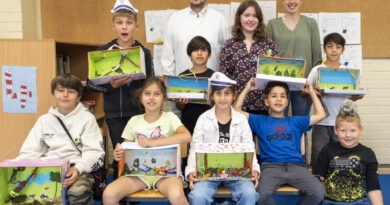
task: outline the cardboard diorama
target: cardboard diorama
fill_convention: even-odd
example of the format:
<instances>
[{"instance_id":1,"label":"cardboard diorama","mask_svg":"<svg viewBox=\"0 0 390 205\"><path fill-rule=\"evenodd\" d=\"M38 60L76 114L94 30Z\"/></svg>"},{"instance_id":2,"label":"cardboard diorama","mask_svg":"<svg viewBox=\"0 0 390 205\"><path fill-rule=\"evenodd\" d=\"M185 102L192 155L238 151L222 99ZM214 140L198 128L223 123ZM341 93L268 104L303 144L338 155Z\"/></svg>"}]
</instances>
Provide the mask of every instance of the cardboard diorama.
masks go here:
<instances>
[{"instance_id":1,"label":"cardboard diorama","mask_svg":"<svg viewBox=\"0 0 390 205\"><path fill-rule=\"evenodd\" d=\"M254 148L250 144L240 143L200 143L195 146L196 157L197 175L200 180L222 181L227 180L246 180L251 178L252 165L254 154Z\"/></svg>"},{"instance_id":2,"label":"cardboard diorama","mask_svg":"<svg viewBox=\"0 0 390 205\"><path fill-rule=\"evenodd\" d=\"M134 79L141 79L146 78L144 55L143 50L139 47L131 47L133 48L124 49L108 50L88 52L88 61L89 69L88 78L96 85L108 83L114 75L117 78L129 76L130 75L134 77Z\"/></svg>"},{"instance_id":3,"label":"cardboard diorama","mask_svg":"<svg viewBox=\"0 0 390 205\"><path fill-rule=\"evenodd\" d=\"M294 91L302 89L306 83L306 79L304 78L306 62L305 60L300 59L282 58L276 57L258 56L258 65L256 77L256 86L260 89L264 89L269 81L281 81L287 83L289 87L289 89Z\"/></svg>"},{"instance_id":4,"label":"cardboard diorama","mask_svg":"<svg viewBox=\"0 0 390 205\"><path fill-rule=\"evenodd\" d=\"M168 75L164 76L164 81L167 88L167 94L169 99L186 98L193 100L201 100L205 103L207 99L207 95L209 87L209 82L208 78L204 77L200 77L180 76L166 76Z\"/></svg>"},{"instance_id":5,"label":"cardboard diorama","mask_svg":"<svg viewBox=\"0 0 390 205\"><path fill-rule=\"evenodd\" d=\"M181 160L180 151L180 145L171 145L148 148L141 148L137 142L125 142L121 144L125 151L125 156L124 169L121 176L176 176L180 175L180 164Z\"/></svg>"},{"instance_id":6,"label":"cardboard diorama","mask_svg":"<svg viewBox=\"0 0 390 205\"><path fill-rule=\"evenodd\" d=\"M69 167L69 161L61 159L63 160L7 160L0 163L0 204L66 204L66 189L63 188L63 182L66 172Z\"/></svg>"},{"instance_id":7,"label":"cardboard diorama","mask_svg":"<svg viewBox=\"0 0 390 205\"><path fill-rule=\"evenodd\" d=\"M318 69L318 81L317 87L319 87L320 91L327 94L351 95L363 95L368 93L368 91L360 89L359 85L360 83L360 69L344 68L337 68L339 69L324 67Z\"/></svg>"}]
</instances>

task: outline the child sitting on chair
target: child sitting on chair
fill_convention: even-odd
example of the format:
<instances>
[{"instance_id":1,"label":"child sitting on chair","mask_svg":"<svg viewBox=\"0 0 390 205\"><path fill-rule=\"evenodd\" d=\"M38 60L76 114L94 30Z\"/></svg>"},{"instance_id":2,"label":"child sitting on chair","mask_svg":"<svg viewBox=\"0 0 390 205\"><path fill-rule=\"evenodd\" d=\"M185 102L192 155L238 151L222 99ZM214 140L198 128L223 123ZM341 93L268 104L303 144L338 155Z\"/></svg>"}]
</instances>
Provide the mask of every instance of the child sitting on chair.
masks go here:
<instances>
[{"instance_id":1,"label":"child sitting on chair","mask_svg":"<svg viewBox=\"0 0 390 205\"><path fill-rule=\"evenodd\" d=\"M222 181L201 181L197 177L195 153L195 148L198 143L247 143L251 144L255 147L253 142L252 133L245 117L241 114L233 109L232 105L235 99L235 91L232 85L237 82L231 80L222 73L216 72L211 77L211 92L210 97L213 107L201 115L198 120L195 127L186 169L186 176L190 184L191 191L188 196L189 200L191 204L211 204L213 201L213 197L217 192L218 186L222 185L226 187L230 188L234 200L237 200L237 204L255 204L259 197L256 190L260 168L255 156L253 159L253 169L251 172L251 178L248 180Z\"/></svg>"},{"instance_id":2,"label":"child sitting on chair","mask_svg":"<svg viewBox=\"0 0 390 205\"><path fill-rule=\"evenodd\" d=\"M260 197L259 204L274 204L272 195L277 188L284 184L288 184L299 189L304 195L300 203L302 205L315 205L321 202L325 194L324 188L319 180L309 173L302 158L301 149L301 139L303 132L310 130L310 126L322 120L326 115L321 103L311 85L307 82L305 87L302 91L309 94L314 106L315 113L310 116L297 116L285 117L284 112L288 104L288 97L289 89L287 84L283 82L272 81L268 83L264 90L266 97L265 103L268 108L269 116L252 114L242 111L242 106L245 98L248 93L255 88L255 80L253 77L247 84L243 91L239 96L234 108L245 115L253 132L257 134L259 141L260 153L262 165L259 186Z\"/></svg>"},{"instance_id":3,"label":"child sitting on chair","mask_svg":"<svg viewBox=\"0 0 390 205\"><path fill-rule=\"evenodd\" d=\"M383 200L377 173L378 167L378 162L374 152L369 148L359 143L359 139L362 132L361 120L356 107L353 101L347 99L341 105L339 113L336 118L336 125L334 131L338 138L338 142L329 144L322 149L318 158L318 162L316 167L312 173L319 175L323 181L326 189L326 195L322 205L336 205L341 204L358 205L370 205L369 201L366 196L367 192L372 205L383 205Z\"/></svg>"}]
</instances>

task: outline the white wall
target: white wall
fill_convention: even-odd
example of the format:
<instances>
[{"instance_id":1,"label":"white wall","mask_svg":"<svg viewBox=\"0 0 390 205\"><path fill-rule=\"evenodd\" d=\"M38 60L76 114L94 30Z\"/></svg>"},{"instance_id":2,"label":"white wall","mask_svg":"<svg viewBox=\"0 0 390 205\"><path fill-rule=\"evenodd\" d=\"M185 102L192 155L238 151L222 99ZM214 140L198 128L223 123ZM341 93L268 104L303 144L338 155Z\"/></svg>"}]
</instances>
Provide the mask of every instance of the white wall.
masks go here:
<instances>
[{"instance_id":1,"label":"white wall","mask_svg":"<svg viewBox=\"0 0 390 205\"><path fill-rule=\"evenodd\" d=\"M0 0L0 38L6 38L19 39L23 37L22 26L22 11L21 0Z\"/></svg>"}]
</instances>

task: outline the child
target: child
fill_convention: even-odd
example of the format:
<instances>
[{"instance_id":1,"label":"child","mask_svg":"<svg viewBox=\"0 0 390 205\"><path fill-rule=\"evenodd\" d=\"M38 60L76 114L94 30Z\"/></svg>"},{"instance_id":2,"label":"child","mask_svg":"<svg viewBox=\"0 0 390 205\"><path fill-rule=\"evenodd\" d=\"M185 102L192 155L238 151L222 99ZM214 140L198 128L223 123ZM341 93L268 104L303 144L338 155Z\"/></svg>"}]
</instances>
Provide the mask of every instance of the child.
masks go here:
<instances>
[{"instance_id":1,"label":"child","mask_svg":"<svg viewBox=\"0 0 390 205\"><path fill-rule=\"evenodd\" d=\"M66 178L63 183L65 189L67 187L67 200L68 204L93 204L92 191L93 178L90 172L96 170L103 165L105 156L102 138L99 127L94 116L79 101L82 95L82 85L80 80L76 77L70 74L62 74L51 80L51 92L55 101L55 105L49 109L48 113L41 116L37 121L27 137L21 148L20 153L17 159L67 159L71 162L71 167L66 174ZM71 142L66 132L57 118L61 119L71 135L73 142Z\"/></svg>"},{"instance_id":2,"label":"child","mask_svg":"<svg viewBox=\"0 0 390 205\"><path fill-rule=\"evenodd\" d=\"M324 188L318 179L311 175L306 168L301 152L301 137L304 132L309 130L310 126L325 118L325 112L320 102L311 85L307 82L305 87L302 92L307 93L310 97L313 103L315 113L310 116L297 116L285 117L284 111L288 104L288 97L289 89L286 83L274 81L268 83L264 91L266 95L265 103L268 108L269 116L252 114L249 114L241 110L243 101L250 90L255 89L255 79L252 78L238 98L234 108L239 110L248 118L250 126L253 132L257 134L259 141L260 153L262 165L259 188L260 196L259 204L274 204L272 197L273 192L281 185L288 184L297 188L304 194L300 204L314 205L320 203L325 194Z\"/></svg>"},{"instance_id":3,"label":"child","mask_svg":"<svg viewBox=\"0 0 390 205\"><path fill-rule=\"evenodd\" d=\"M332 143L325 146L320 153L316 169L314 169L314 174L318 174L323 181L326 188L326 195L323 205L339 205L337 204L361 205L370 204L365 194L367 193L372 205L383 205L382 193L380 189L377 172L378 168L378 163L374 152L369 148L359 143L359 139L362 131L361 119L357 111L356 105L351 100L347 99L342 103L339 113L336 118L336 125L334 131L338 138L338 143Z\"/></svg>"},{"instance_id":4,"label":"child","mask_svg":"<svg viewBox=\"0 0 390 205\"><path fill-rule=\"evenodd\" d=\"M313 169L316 167L318 155L324 146L331 142L337 141L337 137L334 132L335 119L337 115L340 106L344 99L345 99L349 96L340 95L336 95L326 94L328 95L323 95L322 99L328 110L329 115L324 119L315 125L313 126L312 135L312 145L311 164ZM309 74L308 80L313 86L317 86L318 76L318 70L320 67L341 68L345 68L345 66L340 63L340 57L343 53L345 44L345 40L340 34L336 33L332 33L327 35L324 39L323 46L324 51L326 55L326 61L320 65L313 68ZM349 97L355 100L360 99L364 96L362 95L355 95Z\"/></svg>"},{"instance_id":5,"label":"child","mask_svg":"<svg viewBox=\"0 0 390 205\"><path fill-rule=\"evenodd\" d=\"M216 194L218 186L223 185L230 188L234 199L238 199L237 204L255 204L259 197L255 189L257 186L260 168L255 156L253 159L253 169L250 181L243 180L233 181L201 181L197 178L195 154L195 148L198 143L250 143L254 146L251 130L244 116L233 109L232 104L235 98L235 89L231 86L237 82L231 80L221 73L215 72L211 78L211 93L210 95L211 101L214 105L211 109L202 114L199 118L196 125L191 143L190 154L188 160L188 165L186 168L186 177L190 183L190 187L191 191L188 196L191 204L211 204L213 200L213 195Z\"/></svg>"},{"instance_id":6,"label":"child","mask_svg":"<svg viewBox=\"0 0 390 205\"><path fill-rule=\"evenodd\" d=\"M136 101L136 90L141 87L143 80L135 80L131 77L118 78L113 77L110 82L110 83L99 86L94 84L90 81L88 81L88 86L94 90L103 93L104 103L105 120L108 126L110 136L113 148L118 143L123 142L123 139L120 137L128 121L132 116L140 114L141 112ZM112 11L113 15L113 20L112 29L118 37L112 41L98 48L98 50L107 50L128 48L140 45L145 55L145 62L146 76L149 77L154 75L151 52L135 39L135 34L138 28L137 17L137 11L128 0L117 0ZM118 164L114 161L112 165L114 172L114 179L117 179L118 168Z\"/></svg>"},{"instance_id":7,"label":"child","mask_svg":"<svg viewBox=\"0 0 390 205\"><path fill-rule=\"evenodd\" d=\"M179 76L204 77L210 77L215 72L207 67L207 62L211 55L211 48L210 44L204 37L200 36L195 36L188 44L187 49L187 53L193 64L192 68L190 68L179 74ZM190 131L191 135L193 133L196 122L199 116L207 110L210 109L210 106L206 104L191 103L190 99L182 98L177 100L176 101L176 106L181 112L181 119L186 128Z\"/></svg>"},{"instance_id":8,"label":"child","mask_svg":"<svg viewBox=\"0 0 390 205\"><path fill-rule=\"evenodd\" d=\"M126 126L122 136L127 141L137 141L140 146L145 147L153 147L165 145L187 143L191 140L191 136L189 132L182 124L177 116L171 112L166 112L162 111L163 105L167 98L167 92L164 84L158 77L150 77L145 80L139 94L140 102L144 109L145 113L131 118ZM185 197L181 178L175 177L132 177L121 177L108 185L103 194L103 204L107 205L114 204L118 204L121 199L131 194L144 189L157 189L168 198L171 204L175 204L184 205L189 203ZM114 150L114 159L119 162L124 156L124 149L118 143ZM155 136L154 130L159 127L158 138L154 139L150 138L151 133ZM139 136L147 136L145 137L137 137Z\"/></svg>"}]
</instances>

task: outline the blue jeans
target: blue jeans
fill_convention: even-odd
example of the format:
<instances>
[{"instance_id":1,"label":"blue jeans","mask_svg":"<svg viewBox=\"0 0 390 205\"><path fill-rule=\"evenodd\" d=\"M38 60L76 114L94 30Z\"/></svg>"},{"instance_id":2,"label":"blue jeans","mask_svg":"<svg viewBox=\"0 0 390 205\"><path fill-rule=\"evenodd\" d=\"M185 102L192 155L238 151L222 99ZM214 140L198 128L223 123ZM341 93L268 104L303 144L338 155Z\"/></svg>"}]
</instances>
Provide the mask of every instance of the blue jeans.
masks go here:
<instances>
[{"instance_id":1,"label":"blue jeans","mask_svg":"<svg viewBox=\"0 0 390 205\"><path fill-rule=\"evenodd\" d=\"M361 199L353 202L337 202L329 200L323 200L322 205L371 205L371 204L367 198L363 198L365 199Z\"/></svg>"},{"instance_id":2,"label":"blue jeans","mask_svg":"<svg viewBox=\"0 0 390 205\"><path fill-rule=\"evenodd\" d=\"M292 107L292 116L304 116L309 114L311 105L309 100L309 96L305 97L302 96L300 91L291 91L289 97L290 101L289 105L290 107L290 103ZM288 112L289 110L288 106L285 110L285 116L288 116Z\"/></svg>"},{"instance_id":3,"label":"blue jeans","mask_svg":"<svg viewBox=\"0 0 390 205\"><path fill-rule=\"evenodd\" d=\"M272 196L275 190L284 184L288 184L299 189L303 196L298 205L316 205L320 204L323 199L325 195L325 189L322 184L319 180L309 173L307 169L303 163L269 163L263 162L261 168L261 175L258 190L260 194L260 199L258 202L259 205L275 205Z\"/></svg>"},{"instance_id":4,"label":"blue jeans","mask_svg":"<svg viewBox=\"0 0 390 205\"><path fill-rule=\"evenodd\" d=\"M256 202L259 198L259 194L256 191L253 181L238 180L240 181L203 181L194 183L194 189L188 195L189 202L193 205L210 205L213 201L213 197L216 193L219 186L222 185L230 189L234 200L235 200L237 205L243 205L256 204Z\"/></svg>"}]
</instances>

